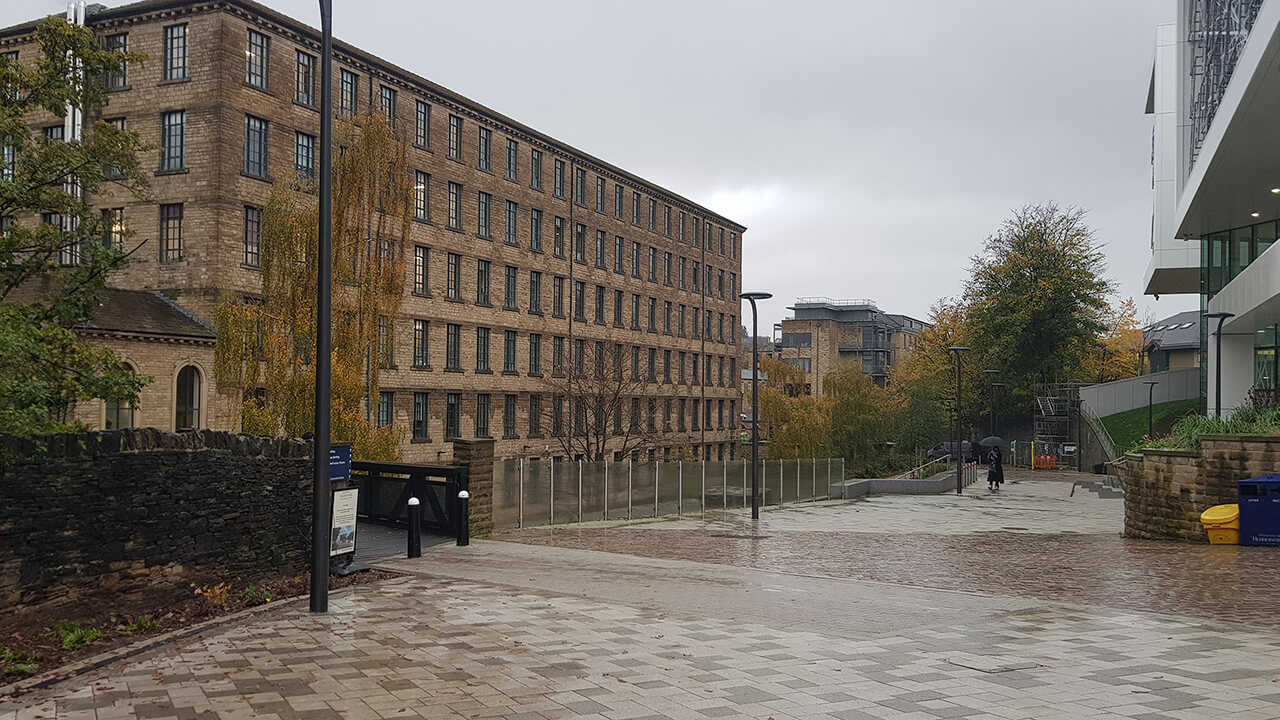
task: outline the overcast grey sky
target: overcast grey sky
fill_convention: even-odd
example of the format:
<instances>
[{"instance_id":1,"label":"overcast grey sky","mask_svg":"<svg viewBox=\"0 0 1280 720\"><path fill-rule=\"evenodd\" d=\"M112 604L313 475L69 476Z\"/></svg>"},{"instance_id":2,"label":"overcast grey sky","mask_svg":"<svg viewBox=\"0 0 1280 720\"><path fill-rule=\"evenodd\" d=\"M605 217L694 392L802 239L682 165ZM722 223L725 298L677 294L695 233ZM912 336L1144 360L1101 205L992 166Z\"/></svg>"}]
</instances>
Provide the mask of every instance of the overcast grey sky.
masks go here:
<instances>
[{"instance_id":1,"label":"overcast grey sky","mask_svg":"<svg viewBox=\"0 0 1280 720\"><path fill-rule=\"evenodd\" d=\"M865 0L652 0L640 4L594 0L490 0L484 3L407 0L334 0L334 35L746 224L743 286L774 292L775 299L761 303L762 335L798 296L875 299L883 310L925 318L937 298L959 294L969 258L1016 206L1049 201L1086 208L1122 293L1157 318L1199 306L1195 295L1154 299L1141 295L1151 224L1151 123L1143 111L1152 62L1155 25L1174 20L1176 0L928 0L884 3ZM59 0L0 1L0 27L66 9ZM266 5L319 27L316 0L266 0Z\"/></svg>"}]
</instances>

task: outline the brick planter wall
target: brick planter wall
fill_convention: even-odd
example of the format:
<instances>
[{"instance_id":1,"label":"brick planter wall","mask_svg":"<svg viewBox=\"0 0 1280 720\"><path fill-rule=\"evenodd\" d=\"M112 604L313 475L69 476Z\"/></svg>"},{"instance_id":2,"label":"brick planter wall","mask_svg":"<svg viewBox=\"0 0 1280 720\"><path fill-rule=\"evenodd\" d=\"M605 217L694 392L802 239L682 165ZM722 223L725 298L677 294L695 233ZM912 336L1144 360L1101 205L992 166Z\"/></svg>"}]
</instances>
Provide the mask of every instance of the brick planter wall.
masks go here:
<instances>
[{"instance_id":1,"label":"brick planter wall","mask_svg":"<svg viewBox=\"0 0 1280 720\"><path fill-rule=\"evenodd\" d=\"M1207 542L1207 536L1199 520L1200 514L1213 505L1237 503L1237 481L1280 471L1280 436L1205 435L1201 437L1202 450L1198 451L1168 450L1146 450L1126 455L1125 533L1129 538L1170 539Z\"/></svg>"},{"instance_id":2,"label":"brick planter wall","mask_svg":"<svg viewBox=\"0 0 1280 720\"><path fill-rule=\"evenodd\" d=\"M292 439L248 436L209 431L167 433L154 428L32 437L0 436L0 622L17 610L83 601L98 592L163 594L190 591L189 586L280 572L304 572L309 554L311 475L311 443Z\"/></svg>"}]
</instances>

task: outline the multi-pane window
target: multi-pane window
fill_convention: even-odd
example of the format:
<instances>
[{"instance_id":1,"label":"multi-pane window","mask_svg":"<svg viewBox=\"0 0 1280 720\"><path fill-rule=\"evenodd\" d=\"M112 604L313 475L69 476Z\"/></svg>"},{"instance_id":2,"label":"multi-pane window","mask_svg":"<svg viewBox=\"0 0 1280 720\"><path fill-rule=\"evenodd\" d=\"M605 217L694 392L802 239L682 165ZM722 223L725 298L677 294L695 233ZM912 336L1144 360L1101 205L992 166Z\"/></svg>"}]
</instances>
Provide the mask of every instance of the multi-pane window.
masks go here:
<instances>
[{"instance_id":1,"label":"multi-pane window","mask_svg":"<svg viewBox=\"0 0 1280 720\"><path fill-rule=\"evenodd\" d=\"M552 434L558 436L564 433L563 432L564 398L561 396L556 396L553 400Z\"/></svg>"},{"instance_id":2,"label":"multi-pane window","mask_svg":"<svg viewBox=\"0 0 1280 720\"><path fill-rule=\"evenodd\" d=\"M614 318L613 323L615 327L621 327L623 322L623 304L624 294L622 290L614 290Z\"/></svg>"},{"instance_id":3,"label":"multi-pane window","mask_svg":"<svg viewBox=\"0 0 1280 720\"><path fill-rule=\"evenodd\" d=\"M430 136L429 131L431 106L425 102L419 100L415 100L415 146L429 150L430 146Z\"/></svg>"},{"instance_id":4,"label":"multi-pane window","mask_svg":"<svg viewBox=\"0 0 1280 720\"><path fill-rule=\"evenodd\" d=\"M668 286L672 286L673 255L669 252L664 252L663 261L663 266L664 284Z\"/></svg>"},{"instance_id":5,"label":"multi-pane window","mask_svg":"<svg viewBox=\"0 0 1280 720\"><path fill-rule=\"evenodd\" d=\"M105 90L119 90L128 88L127 63L122 63L118 70L106 74L104 78ZM103 42L104 48L109 52L128 53L128 33L120 33L106 36Z\"/></svg>"},{"instance_id":6,"label":"multi-pane window","mask_svg":"<svg viewBox=\"0 0 1280 720\"><path fill-rule=\"evenodd\" d=\"M542 273L539 271L530 271L529 286L529 313L541 315L541 291Z\"/></svg>"},{"instance_id":7,"label":"multi-pane window","mask_svg":"<svg viewBox=\"0 0 1280 720\"><path fill-rule=\"evenodd\" d=\"M558 336L553 338L553 344L552 367L553 375L560 376L564 374L564 337Z\"/></svg>"},{"instance_id":8,"label":"multi-pane window","mask_svg":"<svg viewBox=\"0 0 1280 720\"><path fill-rule=\"evenodd\" d=\"M640 297L636 294L632 294L631 313L631 329L640 330Z\"/></svg>"},{"instance_id":9,"label":"multi-pane window","mask_svg":"<svg viewBox=\"0 0 1280 720\"><path fill-rule=\"evenodd\" d=\"M682 290L686 289L686 281L687 261L685 257L680 257L678 263L678 280L680 289Z\"/></svg>"},{"instance_id":10,"label":"multi-pane window","mask_svg":"<svg viewBox=\"0 0 1280 720\"><path fill-rule=\"evenodd\" d=\"M508 265L505 269L504 298L503 308L509 310L516 310L517 275L518 271L517 267Z\"/></svg>"},{"instance_id":11,"label":"multi-pane window","mask_svg":"<svg viewBox=\"0 0 1280 720\"><path fill-rule=\"evenodd\" d=\"M490 154L491 146L491 132L488 128L480 127L478 130L478 169L488 172L491 168L491 158Z\"/></svg>"},{"instance_id":12,"label":"multi-pane window","mask_svg":"<svg viewBox=\"0 0 1280 720\"><path fill-rule=\"evenodd\" d=\"M446 329L446 370L460 372L462 368L460 364L460 325L454 324L447 324Z\"/></svg>"},{"instance_id":13,"label":"multi-pane window","mask_svg":"<svg viewBox=\"0 0 1280 720\"><path fill-rule=\"evenodd\" d=\"M564 286L565 278L557 276L553 280L553 317L564 317L563 307L564 299Z\"/></svg>"},{"instance_id":14,"label":"multi-pane window","mask_svg":"<svg viewBox=\"0 0 1280 720\"><path fill-rule=\"evenodd\" d=\"M266 120L246 114L244 150L244 173L251 176L265 179L267 175L267 132L268 124Z\"/></svg>"},{"instance_id":15,"label":"multi-pane window","mask_svg":"<svg viewBox=\"0 0 1280 720\"><path fill-rule=\"evenodd\" d=\"M574 368L575 376L582 377L585 375L585 341L581 339L577 339L574 343Z\"/></svg>"},{"instance_id":16,"label":"multi-pane window","mask_svg":"<svg viewBox=\"0 0 1280 720\"><path fill-rule=\"evenodd\" d=\"M656 318L657 312L656 313L657 303L656 298L649 298L647 318L647 330L650 332L657 332Z\"/></svg>"},{"instance_id":17,"label":"multi-pane window","mask_svg":"<svg viewBox=\"0 0 1280 720\"><path fill-rule=\"evenodd\" d=\"M529 399L529 437L541 437L542 397L537 395L532 395Z\"/></svg>"},{"instance_id":18,"label":"multi-pane window","mask_svg":"<svg viewBox=\"0 0 1280 720\"><path fill-rule=\"evenodd\" d=\"M681 243L686 242L686 224L687 216L685 212L681 211L679 214L678 231L678 238Z\"/></svg>"},{"instance_id":19,"label":"multi-pane window","mask_svg":"<svg viewBox=\"0 0 1280 720\"><path fill-rule=\"evenodd\" d=\"M185 168L185 111L178 110L164 113L162 117L162 150L160 171L178 171Z\"/></svg>"},{"instance_id":20,"label":"multi-pane window","mask_svg":"<svg viewBox=\"0 0 1280 720\"><path fill-rule=\"evenodd\" d=\"M447 274L446 297L449 300L453 300L457 301L461 300L460 285L460 268L461 256L455 253L447 253Z\"/></svg>"},{"instance_id":21,"label":"multi-pane window","mask_svg":"<svg viewBox=\"0 0 1280 720\"><path fill-rule=\"evenodd\" d=\"M531 149L531 175L530 180L532 189L538 190L542 190L542 151L535 149Z\"/></svg>"},{"instance_id":22,"label":"multi-pane window","mask_svg":"<svg viewBox=\"0 0 1280 720\"><path fill-rule=\"evenodd\" d=\"M604 324L605 293L607 292L605 287L597 285L595 289L595 314L594 321L599 324Z\"/></svg>"},{"instance_id":23,"label":"multi-pane window","mask_svg":"<svg viewBox=\"0 0 1280 720\"><path fill-rule=\"evenodd\" d=\"M377 342L380 367L385 368L394 367L394 327L390 318L381 315L378 320L377 331Z\"/></svg>"},{"instance_id":24,"label":"multi-pane window","mask_svg":"<svg viewBox=\"0 0 1280 720\"><path fill-rule=\"evenodd\" d=\"M664 207L664 236L670 237L672 233L672 207L668 205Z\"/></svg>"},{"instance_id":25,"label":"multi-pane window","mask_svg":"<svg viewBox=\"0 0 1280 720\"><path fill-rule=\"evenodd\" d=\"M639 278L641 277L641 246L639 242L632 241L632 277Z\"/></svg>"},{"instance_id":26,"label":"multi-pane window","mask_svg":"<svg viewBox=\"0 0 1280 720\"><path fill-rule=\"evenodd\" d=\"M719 298L723 299L725 296L725 271L721 269L717 271L717 289Z\"/></svg>"},{"instance_id":27,"label":"multi-pane window","mask_svg":"<svg viewBox=\"0 0 1280 720\"><path fill-rule=\"evenodd\" d=\"M490 209L492 197L489 193L481 191L478 195L477 228L477 234L481 237L487 239L491 237L490 216Z\"/></svg>"},{"instance_id":28,"label":"multi-pane window","mask_svg":"<svg viewBox=\"0 0 1280 720\"><path fill-rule=\"evenodd\" d=\"M429 331L429 324L427 320L417 319L413 319L413 341L412 364L413 368L425 368L429 366L428 353Z\"/></svg>"},{"instance_id":29,"label":"multi-pane window","mask_svg":"<svg viewBox=\"0 0 1280 720\"><path fill-rule=\"evenodd\" d=\"M460 423L461 395L458 393L447 393L446 398L446 407L445 430L444 435L445 439L454 439L460 437Z\"/></svg>"},{"instance_id":30,"label":"multi-pane window","mask_svg":"<svg viewBox=\"0 0 1280 720\"><path fill-rule=\"evenodd\" d=\"M648 216L648 229L651 231L656 231L657 213L657 204L655 199L649 199Z\"/></svg>"},{"instance_id":31,"label":"multi-pane window","mask_svg":"<svg viewBox=\"0 0 1280 720\"><path fill-rule=\"evenodd\" d=\"M103 209L101 221L103 229L103 240L106 247L122 250L124 249L124 208Z\"/></svg>"},{"instance_id":32,"label":"multi-pane window","mask_svg":"<svg viewBox=\"0 0 1280 720\"><path fill-rule=\"evenodd\" d=\"M543 214L540 209L531 209L530 238L530 250L537 253L542 253L542 234Z\"/></svg>"},{"instance_id":33,"label":"multi-pane window","mask_svg":"<svg viewBox=\"0 0 1280 720\"><path fill-rule=\"evenodd\" d=\"M602 177L597 177L596 190L596 204L595 211L602 213L605 211L606 180Z\"/></svg>"},{"instance_id":34,"label":"multi-pane window","mask_svg":"<svg viewBox=\"0 0 1280 720\"><path fill-rule=\"evenodd\" d=\"M507 138L506 171L506 179L513 181L518 181L518 143L516 140Z\"/></svg>"},{"instance_id":35,"label":"multi-pane window","mask_svg":"<svg viewBox=\"0 0 1280 720\"><path fill-rule=\"evenodd\" d=\"M163 80L168 81L184 80L188 78L188 57L187 24L181 24L164 27L164 35Z\"/></svg>"},{"instance_id":36,"label":"multi-pane window","mask_svg":"<svg viewBox=\"0 0 1280 720\"><path fill-rule=\"evenodd\" d=\"M698 218L694 217L692 220L692 238L694 247L699 247L700 239L700 222Z\"/></svg>"},{"instance_id":37,"label":"multi-pane window","mask_svg":"<svg viewBox=\"0 0 1280 720\"><path fill-rule=\"evenodd\" d=\"M585 310L585 283L577 280L574 284L574 319L581 321L586 321Z\"/></svg>"},{"instance_id":38,"label":"multi-pane window","mask_svg":"<svg viewBox=\"0 0 1280 720\"><path fill-rule=\"evenodd\" d=\"M730 242L731 257L736 260L738 256L738 238L736 232L730 232L731 244Z\"/></svg>"},{"instance_id":39,"label":"multi-pane window","mask_svg":"<svg viewBox=\"0 0 1280 720\"><path fill-rule=\"evenodd\" d=\"M6 180L11 181L15 178L16 153L16 146L12 143L6 143L0 146L0 180ZM109 177L112 175L104 167L104 173ZM116 174L118 176L118 170Z\"/></svg>"},{"instance_id":40,"label":"multi-pane window","mask_svg":"<svg viewBox=\"0 0 1280 720\"><path fill-rule=\"evenodd\" d=\"M179 262L183 260L183 204L165 204L160 206L160 261L164 263Z\"/></svg>"},{"instance_id":41,"label":"multi-pane window","mask_svg":"<svg viewBox=\"0 0 1280 720\"><path fill-rule=\"evenodd\" d=\"M450 114L449 120L448 155L449 159L460 161L462 160L462 117Z\"/></svg>"},{"instance_id":42,"label":"multi-pane window","mask_svg":"<svg viewBox=\"0 0 1280 720\"><path fill-rule=\"evenodd\" d=\"M506 204L507 211L506 215L505 234L504 241L507 245L518 246L517 234L518 226L518 204L514 201L508 200Z\"/></svg>"},{"instance_id":43,"label":"multi-pane window","mask_svg":"<svg viewBox=\"0 0 1280 720\"><path fill-rule=\"evenodd\" d=\"M686 307L684 304L680 304L678 308L678 321L677 332L680 337L685 337L686 331Z\"/></svg>"},{"instance_id":44,"label":"multi-pane window","mask_svg":"<svg viewBox=\"0 0 1280 720\"><path fill-rule=\"evenodd\" d=\"M429 197L430 175L422 171L415 171L414 196L415 209L414 214L415 219L426 222L430 222L429 205Z\"/></svg>"},{"instance_id":45,"label":"multi-pane window","mask_svg":"<svg viewBox=\"0 0 1280 720\"><path fill-rule=\"evenodd\" d=\"M646 376L649 382L656 382L656 348L649 348L647 356L647 374Z\"/></svg>"},{"instance_id":46,"label":"multi-pane window","mask_svg":"<svg viewBox=\"0 0 1280 720\"><path fill-rule=\"evenodd\" d=\"M565 164L563 160L557 159L554 161L553 184L553 195L558 198L564 198Z\"/></svg>"},{"instance_id":47,"label":"multi-pane window","mask_svg":"<svg viewBox=\"0 0 1280 720\"><path fill-rule=\"evenodd\" d=\"M606 269L606 248L607 236L605 230L597 230L596 236L595 257L595 267L602 269Z\"/></svg>"},{"instance_id":48,"label":"multi-pane window","mask_svg":"<svg viewBox=\"0 0 1280 720\"><path fill-rule=\"evenodd\" d=\"M625 254L625 239L621 236L615 236L614 272L620 274L624 274Z\"/></svg>"},{"instance_id":49,"label":"multi-pane window","mask_svg":"<svg viewBox=\"0 0 1280 720\"><path fill-rule=\"evenodd\" d=\"M354 116L358 110L359 83L357 74L345 69L340 69L339 96L339 112L345 116Z\"/></svg>"},{"instance_id":50,"label":"multi-pane window","mask_svg":"<svg viewBox=\"0 0 1280 720\"><path fill-rule=\"evenodd\" d=\"M616 218L620 220L623 219L624 205L624 192L623 187L619 184L615 184L614 214Z\"/></svg>"},{"instance_id":51,"label":"multi-pane window","mask_svg":"<svg viewBox=\"0 0 1280 720\"><path fill-rule=\"evenodd\" d=\"M460 211L460 198L462 190L462 185L454 182L449 182L448 187L448 228L455 230L461 230Z\"/></svg>"},{"instance_id":52,"label":"multi-pane window","mask_svg":"<svg viewBox=\"0 0 1280 720\"><path fill-rule=\"evenodd\" d=\"M696 261L692 262L692 271L691 275L692 281L692 290L695 294L700 292L700 263Z\"/></svg>"},{"instance_id":53,"label":"multi-pane window","mask_svg":"<svg viewBox=\"0 0 1280 720\"><path fill-rule=\"evenodd\" d=\"M269 59L270 39L267 35L249 29L247 36L246 47L246 70L245 83L250 86L265 90L269 88Z\"/></svg>"},{"instance_id":54,"label":"multi-pane window","mask_svg":"<svg viewBox=\"0 0 1280 720\"><path fill-rule=\"evenodd\" d=\"M581 206L585 206L586 190L586 170L580 168L575 170L575 193L574 202Z\"/></svg>"},{"instance_id":55,"label":"multi-pane window","mask_svg":"<svg viewBox=\"0 0 1280 720\"><path fill-rule=\"evenodd\" d=\"M394 128L395 123L397 96L397 91L383 84L380 88L380 102L383 113L387 119L390 126Z\"/></svg>"},{"instance_id":56,"label":"multi-pane window","mask_svg":"<svg viewBox=\"0 0 1280 720\"><path fill-rule=\"evenodd\" d=\"M516 373L516 349L517 333L513 330L505 330L504 335L503 362L503 373Z\"/></svg>"},{"instance_id":57,"label":"multi-pane window","mask_svg":"<svg viewBox=\"0 0 1280 720\"><path fill-rule=\"evenodd\" d=\"M681 432L685 431L686 427L687 405L687 400L683 398L678 400L677 423L677 430Z\"/></svg>"},{"instance_id":58,"label":"multi-pane window","mask_svg":"<svg viewBox=\"0 0 1280 720\"><path fill-rule=\"evenodd\" d=\"M64 128L61 124L54 126L47 126L43 128L43 137L46 143L61 142L64 140Z\"/></svg>"},{"instance_id":59,"label":"multi-pane window","mask_svg":"<svg viewBox=\"0 0 1280 720\"><path fill-rule=\"evenodd\" d=\"M534 333L529 335L529 375L541 375L541 342L542 338L541 334Z\"/></svg>"},{"instance_id":60,"label":"multi-pane window","mask_svg":"<svg viewBox=\"0 0 1280 720\"><path fill-rule=\"evenodd\" d=\"M428 402L429 394L425 392L415 392L413 395L413 414L412 441L425 441L428 437Z\"/></svg>"},{"instance_id":61,"label":"multi-pane window","mask_svg":"<svg viewBox=\"0 0 1280 720\"><path fill-rule=\"evenodd\" d=\"M632 192L632 223L639 226L641 222L641 197L639 192Z\"/></svg>"},{"instance_id":62,"label":"multi-pane window","mask_svg":"<svg viewBox=\"0 0 1280 720\"><path fill-rule=\"evenodd\" d=\"M516 418L517 396L513 394L507 394L504 399L503 428L503 438L516 438Z\"/></svg>"},{"instance_id":63,"label":"multi-pane window","mask_svg":"<svg viewBox=\"0 0 1280 720\"><path fill-rule=\"evenodd\" d=\"M585 236L586 226L578 222L575 227L574 248L574 258L576 262L585 264Z\"/></svg>"},{"instance_id":64,"label":"multi-pane window","mask_svg":"<svg viewBox=\"0 0 1280 720\"><path fill-rule=\"evenodd\" d=\"M651 246L648 249L648 280L651 282L657 282L657 249Z\"/></svg>"},{"instance_id":65,"label":"multi-pane window","mask_svg":"<svg viewBox=\"0 0 1280 720\"><path fill-rule=\"evenodd\" d=\"M477 261L477 291L476 304L486 306L490 304L490 261L481 259Z\"/></svg>"},{"instance_id":66,"label":"multi-pane window","mask_svg":"<svg viewBox=\"0 0 1280 720\"><path fill-rule=\"evenodd\" d=\"M315 178L315 170L316 160L315 156L316 140L315 136L300 132L295 132L295 170L300 178L311 179Z\"/></svg>"},{"instance_id":67,"label":"multi-pane window","mask_svg":"<svg viewBox=\"0 0 1280 720\"><path fill-rule=\"evenodd\" d=\"M672 305L671 301L664 301L663 332L666 334L671 334L672 310Z\"/></svg>"},{"instance_id":68,"label":"multi-pane window","mask_svg":"<svg viewBox=\"0 0 1280 720\"><path fill-rule=\"evenodd\" d=\"M379 399L377 417L377 423L379 427L386 427L392 425L393 420L394 392L386 391L379 392Z\"/></svg>"},{"instance_id":69,"label":"multi-pane window","mask_svg":"<svg viewBox=\"0 0 1280 720\"><path fill-rule=\"evenodd\" d=\"M316 74L316 59L313 55L297 50L296 55L297 60L296 69L296 86L295 101L302 105L312 107L317 106L316 84L315 80Z\"/></svg>"},{"instance_id":70,"label":"multi-pane window","mask_svg":"<svg viewBox=\"0 0 1280 720\"><path fill-rule=\"evenodd\" d=\"M554 217L553 252L554 256L561 258L565 257L564 240L564 231L565 219L559 216Z\"/></svg>"},{"instance_id":71,"label":"multi-pane window","mask_svg":"<svg viewBox=\"0 0 1280 720\"><path fill-rule=\"evenodd\" d=\"M244 214L243 244L244 248L244 264L249 266L258 267L261 263L261 229L262 209L254 207L245 207Z\"/></svg>"},{"instance_id":72,"label":"multi-pane window","mask_svg":"<svg viewBox=\"0 0 1280 720\"><path fill-rule=\"evenodd\" d=\"M476 349L476 371L482 373L486 373L490 372L490 332L488 328L481 327L477 328Z\"/></svg>"}]
</instances>

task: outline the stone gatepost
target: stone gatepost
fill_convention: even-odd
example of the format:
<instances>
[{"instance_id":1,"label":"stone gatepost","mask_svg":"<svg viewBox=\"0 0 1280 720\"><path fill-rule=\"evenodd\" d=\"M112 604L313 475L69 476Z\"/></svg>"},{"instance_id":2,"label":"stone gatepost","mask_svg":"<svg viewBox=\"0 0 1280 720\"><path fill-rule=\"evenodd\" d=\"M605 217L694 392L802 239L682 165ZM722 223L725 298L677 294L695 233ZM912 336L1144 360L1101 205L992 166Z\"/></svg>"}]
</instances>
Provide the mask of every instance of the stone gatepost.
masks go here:
<instances>
[{"instance_id":1,"label":"stone gatepost","mask_svg":"<svg viewBox=\"0 0 1280 720\"><path fill-rule=\"evenodd\" d=\"M453 443L453 464L469 469L470 514L470 532L472 537L485 538L490 536L494 527L493 510L494 457L495 440L491 439L455 439Z\"/></svg>"}]
</instances>

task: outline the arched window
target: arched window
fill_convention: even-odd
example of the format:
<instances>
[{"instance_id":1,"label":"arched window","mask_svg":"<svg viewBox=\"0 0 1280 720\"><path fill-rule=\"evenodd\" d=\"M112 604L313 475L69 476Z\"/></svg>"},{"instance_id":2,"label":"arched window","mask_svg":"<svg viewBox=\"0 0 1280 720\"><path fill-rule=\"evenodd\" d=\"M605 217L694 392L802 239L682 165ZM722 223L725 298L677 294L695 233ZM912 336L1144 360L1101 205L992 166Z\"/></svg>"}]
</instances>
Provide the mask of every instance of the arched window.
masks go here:
<instances>
[{"instance_id":1,"label":"arched window","mask_svg":"<svg viewBox=\"0 0 1280 720\"><path fill-rule=\"evenodd\" d=\"M177 380L177 390L175 410L175 429L192 428L200 428L201 375L197 367L188 365L179 372Z\"/></svg>"},{"instance_id":2,"label":"arched window","mask_svg":"<svg viewBox=\"0 0 1280 720\"><path fill-rule=\"evenodd\" d=\"M105 429L109 430L131 428L135 426L137 405L124 401L116 400L106 400L106 408ZM126 366L131 373L135 372L132 366Z\"/></svg>"}]
</instances>

